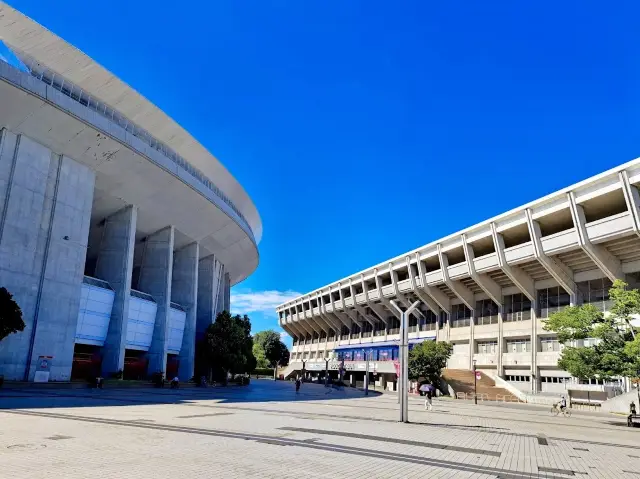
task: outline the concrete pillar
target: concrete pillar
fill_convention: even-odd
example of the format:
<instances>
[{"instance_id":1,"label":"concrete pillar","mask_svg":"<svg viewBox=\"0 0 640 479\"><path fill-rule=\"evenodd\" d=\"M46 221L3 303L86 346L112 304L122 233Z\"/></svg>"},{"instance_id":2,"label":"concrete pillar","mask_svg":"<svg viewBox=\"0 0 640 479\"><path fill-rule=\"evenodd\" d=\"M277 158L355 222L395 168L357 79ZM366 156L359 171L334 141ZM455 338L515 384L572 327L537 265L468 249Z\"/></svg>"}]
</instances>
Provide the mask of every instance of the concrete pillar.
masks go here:
<instances>
[{"instance_id":1,"label":"concrete pillar","mask_svg":"<svg viewBox=\"0 0 640 479\"><path fill-rule=\"evenodd\" d=\"M171 294L175 227L169 226L147 237L144 241L142 260L138 285L140 290L152 296L157 305L157 309L152 339L147 356L149 360L148 373L166 372L166 366Z\"/></svg>"},{"instance_id":2,"label":"concrete pillar","mask_svg":"<svg viewBox=\"0 0 640 479\"><path fill-rule=\"evenodd\" d=\"M217 267L219 268L219 272L217 274L217 288L215 291L215 297L217 298L214 304L215 306L214 321L217 314L225 310L230 311L226 304L225 283L225 276L224 265L220 264L216 259Z\"/></svg>"},{"instance_id":3,"label":"concrete pillar","mask_svg":"<svg viewBox=\"0 0 640 479\"><path fill-rule=\"evenodd\" d=\"M50 380L70 380L77 322L80 306L80 298L85 265L94 188L95 174L93 170L67 157L58 159L58 175L53 202L53 213L45 258L45 268L42 279L41 294L35 317L37 324L32 351L29 380L33 380L39 356L54 356L51 365Z\"/></svg>"},{"instance_id":4,"label":"concrete pillar","mask_svg":"<svg viewBox=\"0 0 640 479\"><path fill-rule=\"evenodd\" d=\"M114 301L106 339L103 349L102 371L105 375L122 370L124 366L124 359L130 297L137 215L137 207L129 206L105 219L102 236L96 266L95 276L108 282L115 292Z\"/></svg>"},{"instance_id":5,"label":"concrete pillar","mask_svg":"<svg viewBox=\"0 0 640 479\"><path fill-rule=\"evenodd\" d=\"M43 146L23 135L16 135L3 128L0 137L0 285L6 287L22 310L25 330L7 337L0 344L0 372L7 380L33 379L34 369L30 364L40 355L55 356L51 362L50 380L68 380L70 376L87 242L95 176L92 170L68 158L62 158Z\"/></svg>"},{"instance_id":6,"label":"concrete pillar","mask_svg":"<svg viewBox=\"0 0 640 479\"><path fill-rule=\"evenodd\" d=\"M475 317L476 315L474 310L471 310L470 326L469 349L469 369L472 370L473 368L474 349L475 343L474 335Z\"/></svg>"},{"instance_id":7,"label":"concrete pillar","mask_svg":"<svg viewBox=\"0 0 640 479\"><path fill-rule=\"evenodd\" d=\"M223 271L223 267L221 263L216 260L214 254L199 260L198 265L197 317L196 322L196 340L198 340L204 333L208 326L214 322L219 311L218 307L223 305L219 302Z\"/></svg>"},{"instance_id":8,"label":"concrete pillar","mask_svg":"<svg viewBox=\"0 0 640 479\"><path fill-rule=\"evenodd\" d=\"M536 393L539 389L539 372L537 366L538 333L537 328L536 301L531 301L531 319L532 323L531 344L531 384L532 392Z\"/></svg>"},{"instance_id":9,"label":"concrete pillar","mask_svg":"<svg viewBox=\"0 0 640 479\"><path fill-rule=\"evenodd\" d=\"M195 337L197 312L197 295L199 248L199 243L192 243L174 252L174 258L171 293L173 301L183 306L186 311L186 318L182 344L179 356L179 377L188 380L194 376Z\"/></svg>"},{"instance_id":10,"label":"concrete pillar","mask_svg":"<svg viewBox=\"0 0 640 479\"><path fill-rule=\"evenodd\" d=\"M498 334L497 349L498 357L496 369L497 368L496 374L500 377L504 376L503 375L503 364L502 366L503 358L504 343L503 330L503 323L504 309L502 305L500 305L498 311Z\"/></svg>"}]
</instances>

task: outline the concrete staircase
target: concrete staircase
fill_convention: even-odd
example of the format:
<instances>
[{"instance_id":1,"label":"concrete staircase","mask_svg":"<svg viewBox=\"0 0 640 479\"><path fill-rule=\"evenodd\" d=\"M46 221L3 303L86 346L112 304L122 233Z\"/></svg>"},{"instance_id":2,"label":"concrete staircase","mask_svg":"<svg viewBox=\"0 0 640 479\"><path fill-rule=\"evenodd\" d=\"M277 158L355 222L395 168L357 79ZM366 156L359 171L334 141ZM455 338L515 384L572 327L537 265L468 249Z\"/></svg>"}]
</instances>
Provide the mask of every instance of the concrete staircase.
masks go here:
<instances>
[{"instance_id":1,"label":"concrete staircase","mask_svg":"<svg viewBox=\"0 0 640 479\"><path fill-rule=\"evenodd\" d=\"M443 372L443 378L455 393L457 398L457 393L469 394L468 398L472 398L474 391L474 372L470 370L454 369L445 369ZM477 380L477 393L479 398L492 401L501 400L505 397L512 397L511 392L503 388L496 386L494 380L481 372L481 378Z\"/></svg>"}]
</instances>

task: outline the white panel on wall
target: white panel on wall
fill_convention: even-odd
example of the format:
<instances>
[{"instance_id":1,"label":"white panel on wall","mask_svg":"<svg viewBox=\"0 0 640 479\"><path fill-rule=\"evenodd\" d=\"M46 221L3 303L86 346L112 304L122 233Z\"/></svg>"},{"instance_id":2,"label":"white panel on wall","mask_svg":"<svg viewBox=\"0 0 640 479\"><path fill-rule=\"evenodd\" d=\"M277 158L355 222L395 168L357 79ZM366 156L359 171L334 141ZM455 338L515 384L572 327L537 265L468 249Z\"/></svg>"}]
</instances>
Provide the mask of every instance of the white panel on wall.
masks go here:
<instances>
[{"instance_id":1,"label":"white panel on wall","mask_svg":"<svg viewBox=\"0 0 640 479\"><path fill-rule=\"evenodd\" d=\"M175 354L179 354L182 344L183 337L186 319L186 313L171 306L169 313L168 348L168 353Z\"/></svg>"},{"instance_id":2,"label":"white panel on wall","mask_svg":"<svg viewBox=\"0 0 640 479\"><path fill-rule=\"evenodd\" d=\"M151 343L156 315L157 309L156 303L136 297L132 295L129 302L129 308L126 343L126 348L129 349L148 351Z\"/></svg>"},{"instance_id":3,"label":"white panel on wall","mask_svg":"<svg viewBox=\"0 0 640 479\"><path fill-rule=\"evenodd\" d=\"M102 346L103 346L105 341L109 324L114 298L114 292L110 290L84 283L83 282L81 292L80 306L75 338L75 343Z\"/></svg>"}]
</instances>

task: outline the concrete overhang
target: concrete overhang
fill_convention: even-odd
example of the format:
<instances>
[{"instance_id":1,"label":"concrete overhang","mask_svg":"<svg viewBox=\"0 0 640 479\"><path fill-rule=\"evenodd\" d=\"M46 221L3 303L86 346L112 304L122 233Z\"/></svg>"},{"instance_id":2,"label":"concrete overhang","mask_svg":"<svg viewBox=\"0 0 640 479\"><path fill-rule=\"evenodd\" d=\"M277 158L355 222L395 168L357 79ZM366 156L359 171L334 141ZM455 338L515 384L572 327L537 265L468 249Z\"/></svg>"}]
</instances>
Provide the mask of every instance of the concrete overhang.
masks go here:
<instances>
[{"instance_id":1,"label":"concrete overhang","mask_svg":"<svg viewBox=\"0 0 640 479\"><path fill-rule=\"evenodd\" d=\"M189 163L206 175L233 203L248 222L257 243L262 239L262 223L257 209L241 185L213 155L177 123L156 106L124 82L79 50L21 13L0 1L0 38L9 46L17 51L25 53L52 71L57 73L69 80L89 94L115 109L186 159Z\"/></svg>"},{"instance_id":2,"label":"concrete overhang","mask_svg":"<svg viewBox=\"0 0 640 479\"><path fill-rule=\"evenodd\" d=\"M21 133L57 152L89 166L97 172L92 217L95 224L129 204L138 206L137 240L169 225L174 225L180 233L176 235L176 250L196 240L201 244L201 257L213 253L224 264L232 285L242 281L256 269L259 259L257 246L249 230L245 230L233 217L234 213L231 208L187 171L104 117L26 73L0 61L0 125L16 133ZM89 249L88 258L94 253Z\"/></svg>"}]
</instances>

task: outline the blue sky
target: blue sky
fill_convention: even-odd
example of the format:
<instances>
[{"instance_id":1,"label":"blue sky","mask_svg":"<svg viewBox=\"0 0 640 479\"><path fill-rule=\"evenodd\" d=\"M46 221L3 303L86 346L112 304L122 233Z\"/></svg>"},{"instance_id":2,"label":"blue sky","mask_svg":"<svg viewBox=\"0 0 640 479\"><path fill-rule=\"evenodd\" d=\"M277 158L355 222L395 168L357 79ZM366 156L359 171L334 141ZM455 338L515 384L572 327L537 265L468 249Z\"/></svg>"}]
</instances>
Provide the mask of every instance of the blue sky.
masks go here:
<instances>
[{"instance_id":1,"label":"blue sky","mask_svg":"<svg viewBox=\"0 0 640 479\"><path fill-rule=\"evenodd\" d=\"M234 308L251 315L255 331L277 326L272 306L292 294L308 291L578 181L640 155L640 50L636 23L640 5L589 1L540 2L308 1L235 1L197 2L139 1L112 0L104 2L69 0L63 3L12 0L8 2L92 56L159 106L200 140L243 184L260 210L264 226L259 269L234 290Z\"/></svg>"}]
</instances>

